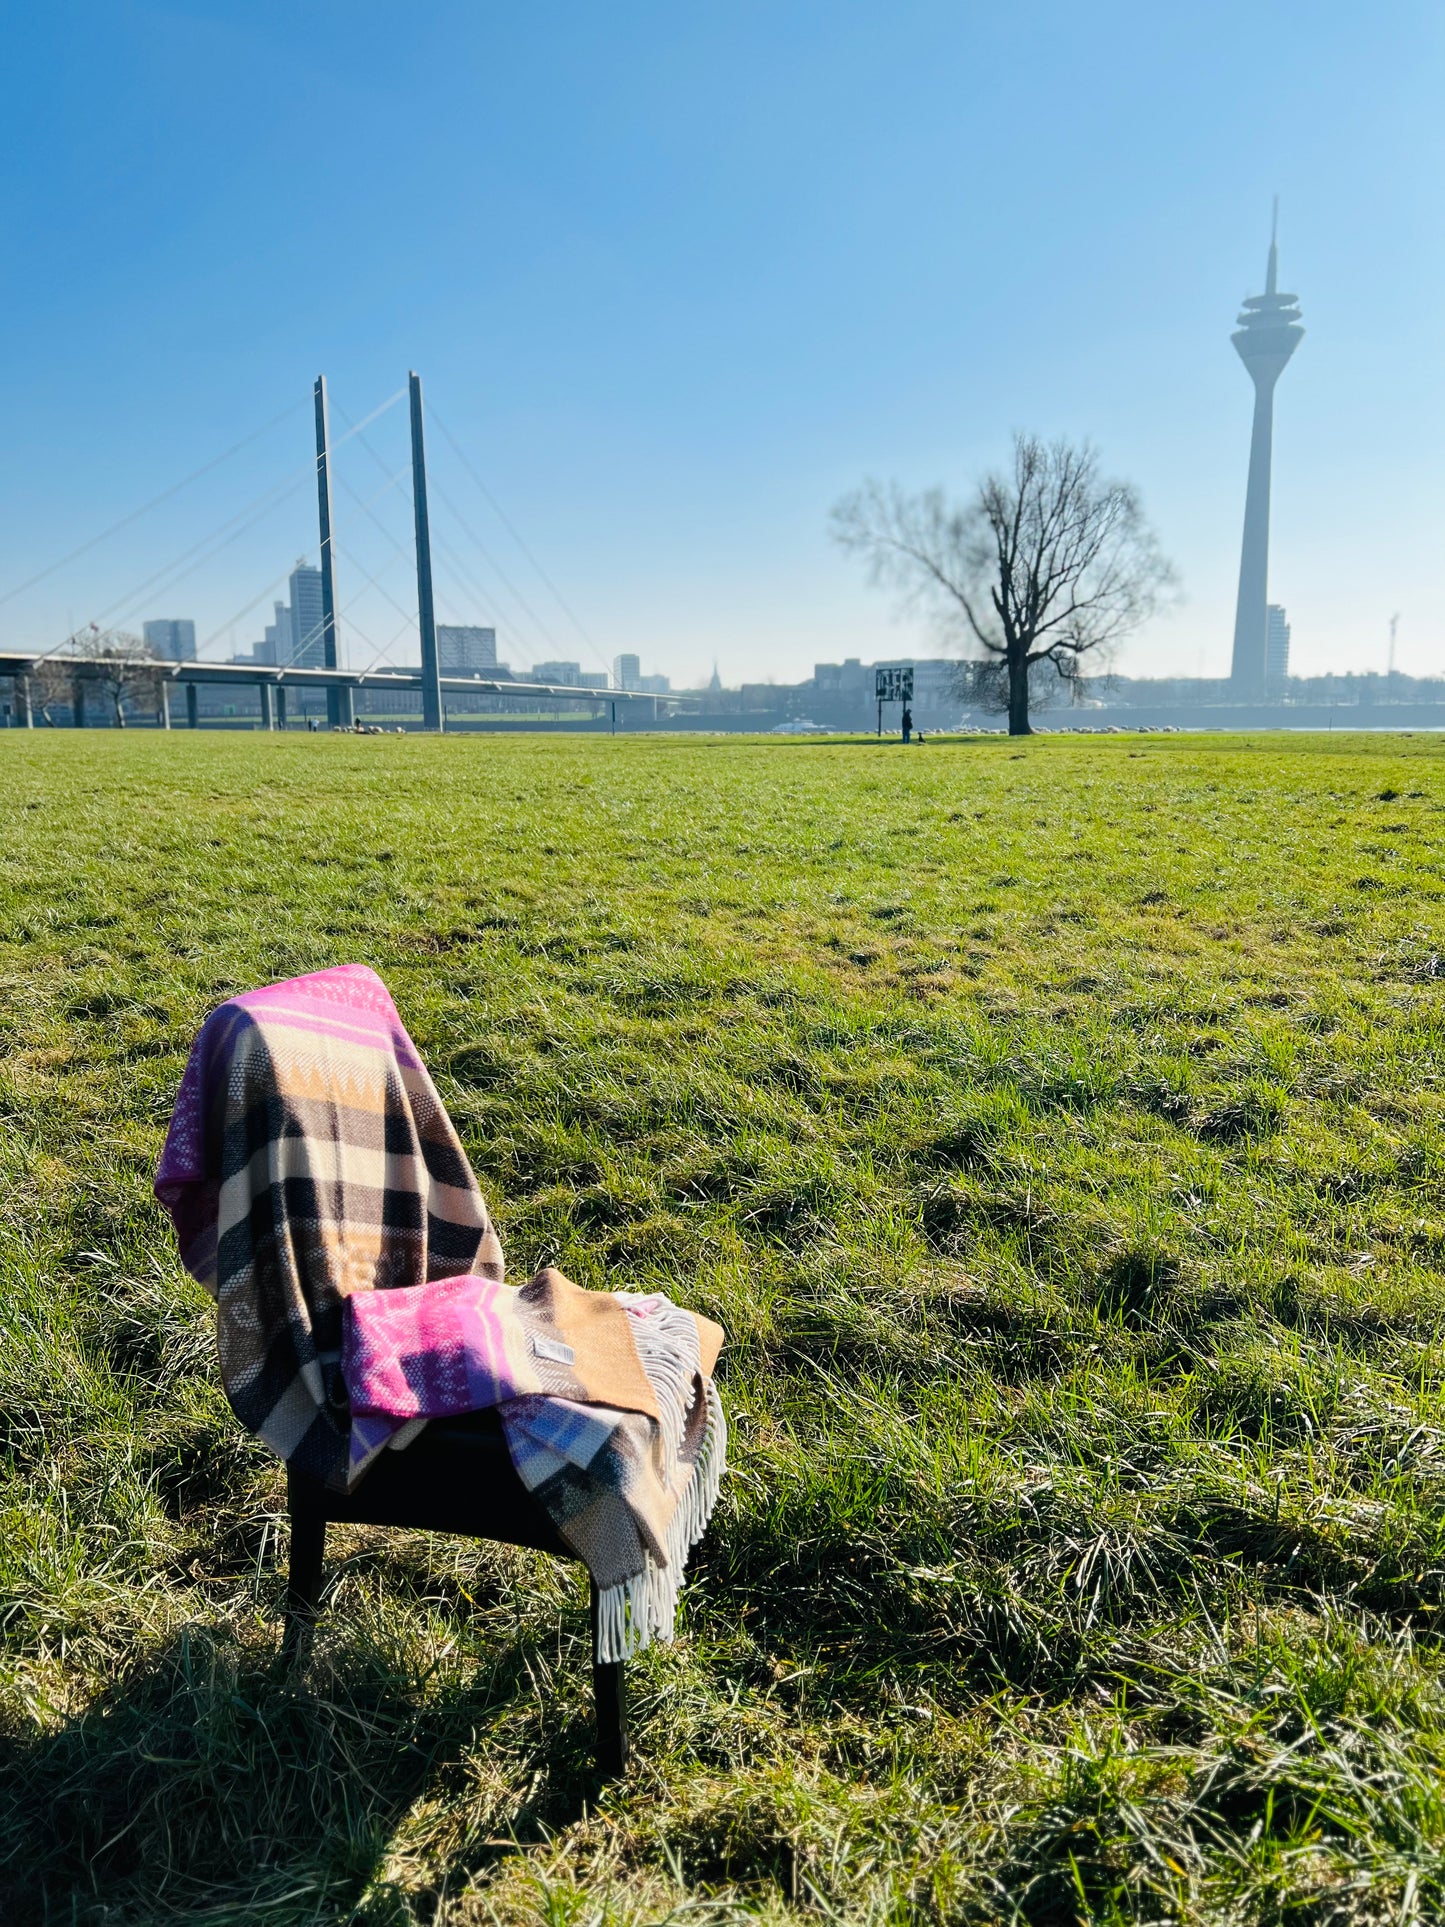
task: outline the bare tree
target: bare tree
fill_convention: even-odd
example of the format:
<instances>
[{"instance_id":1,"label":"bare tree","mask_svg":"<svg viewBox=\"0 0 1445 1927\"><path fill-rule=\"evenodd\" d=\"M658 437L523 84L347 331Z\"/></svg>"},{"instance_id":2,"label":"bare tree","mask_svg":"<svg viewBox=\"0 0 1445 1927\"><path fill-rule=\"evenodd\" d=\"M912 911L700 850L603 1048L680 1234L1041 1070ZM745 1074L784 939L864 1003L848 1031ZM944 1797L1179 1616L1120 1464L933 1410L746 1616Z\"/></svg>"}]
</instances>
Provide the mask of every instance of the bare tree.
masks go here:
<instances>
[{"instance_id":1,"label":"bare tree","mask_svg":"<svg viewBox=\"0 0 1445 1927\"><path fill-rule=\"evenodd\" d=\"M71 639L70 659L87 665L86 682L101 688L112 702L117 727L126 728L126 704L155 709L160 701L160 682L153 650L140 637L121 631L102 631L93 627Z\"/></svg>"},{"instance_id":2,"label":"bare tree","mask_svg":"<svg viewBox=\"0 0 1445 1927\"><path fill-rule=\"evenodd\" d=\"M960 663L955 685L958 693L974 707L992 713L1008 715L1011 695L1008 663L1001 655ZM1083 678L1063 678L1051 659L1045 657L1030 664L1028 671L1028 711L1030 718L1072 701Z\"/></svg>"},{"instance_id":3,"label":"bare tree","mask_svg":"<svg viewBox=\"0 0 1445 1927\"><path fill-rule=\"evenodd\" d=\"M71 657L49 654L37 660L26 678L28 698L33 710L38 712L47 726L55 727L54 709L65 704L73 707L75 700L75 669Z\"/></svg>"},{"instance_id":4,"label":"bare tree","mask_svg":"<svg viewBox=\"0 0 1445 1927\"><path fill-rule=\"evenodd\" d=\"M954 506L938 488L912 497L897 486L871 482L835 506L832 532L843 547L866 558L872 579L899 588L906 602L931 608L984 660L980 684L1005 683L1010 734L1028 734L1031 670L1046 661L1064 682L1079 676L1081 657L1114 643L1151 616L1174 580L1174 570L1161 554L1132 485L1102 478L1093 447L1017 435L1011 472L984 476L970 502Z\"/></svg>"}]
</instances>

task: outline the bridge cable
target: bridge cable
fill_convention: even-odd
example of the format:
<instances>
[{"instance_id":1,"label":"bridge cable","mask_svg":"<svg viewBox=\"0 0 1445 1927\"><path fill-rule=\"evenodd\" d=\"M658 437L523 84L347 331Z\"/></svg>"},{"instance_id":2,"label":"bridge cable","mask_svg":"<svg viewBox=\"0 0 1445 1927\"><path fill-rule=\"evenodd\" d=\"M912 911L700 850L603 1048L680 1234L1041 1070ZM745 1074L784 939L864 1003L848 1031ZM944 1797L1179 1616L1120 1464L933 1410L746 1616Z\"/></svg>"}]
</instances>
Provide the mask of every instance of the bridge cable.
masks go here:
<instances>
[{"instance_id":1,"label":"bridge cable","mask_svg":"<svg viewBox=\"0 0 1445 1927\"><path fill-rule=\"evenodd\" d=\"M242 608L210 634L198 647L197 660L202 658L203 652L207 650L279 587L288 580L295 566L293 565L268 584ZM309 550L301 559L309 562Z\"/></svg>"},{"instance_id":2,"label":"bridge cable","mask_svg":"<svg viewBox=\"0 0 1445 1927\"><path fill-rule=\"evenodd\" d=\"M183 566L220 536L225 536L225 540L217 542L208 555L203 555L195 566L209 560L231 541L236 539L263 518L265 514L300 487L304 481L315 476L318 465L318 458L314 456L283 482L268 490L236 514L220 524L170 563L144 580L136 589L105 608L88 625L84 624L60 642L34 659L36 663L45 660L62 649L88 626L98 628L100 623L117 609L135 603L142 595L148 595L154 585L174 570L181 569L181 574L172 576L171 586L189 572ZM197 651L197 660L203 659L205 654L220 637L237 624L271 593L289 579L294 567L293 565L271 581L253 598L204 640ZM353 435L358 434L368 425L400 400L407 391L399 390L351 428L334 446L339 446ZM277 422L285 419L299 407L299 402L276 418ZM357 632L365 644L371 647L371 639L357 628ZM300 646L304 648L312 638L305 638ZM402 469L389 486L406 471ZM294 664L294 650L293 663L276 665L283 668ZM246 445L244 441L236 445L240 448ZM257 439L253 434L247 441ZM302 560L310 560L309 553ZM166 498L162 497L155 498L157 502ZM379 499L383 489L374 499ZM226 459L219 456L217 462ZM142 509L135 514L145 513ZM239 522L242 526L232 527ZM185 485L177 484L176 489ZM275 426L275 421L267 426ZM116 527L125 526L118 523ZM202 469L198 474L206 472Z\"/></svg>"},{"instance_id":3,"label":"bridge cable","mask_svg":"<svg viewBox=\"0 0 1445 1927\"><path fill-rule=\"evenodd\" d=\"M462 447L433 407L429 413L473 481L511 535L580 636L605 668L608 664L600 648L580 620L473 465Z\"/></svg>"},{"instance_id":4,"label":"bridge cable","mask_svg":"<svg viewBox=\"0 0 1445 1927\"><path fill-rule=\"evenodd\" d=\"M268 422L145 503L58 560L48 565L22 583L0 595L0 605L10 601L142 517L156 507L235 455L298 411L305 404L304 399L291 404Z\"/></svg>"},{"instance_id":5,"label":"bridge cable","mask_svg":"<svg viewBox=\"0 0 1445 1927\"><path fill-rule=\"evenodd\" d=\"M258 524L274 509L304 486L313 471L308 467L262 497L203 538L180 556L137 586L134 591L108 605L92 619L96 626L103 624L118 610L139 608L163 579L167 592Z\"/></svg>"},{"instance_id":6,"label":"bridge cable","mask_svg":"<svg viewBox=\"0 0 1445 1927\"><path fill-rule=\"evenodd\" d=\"M459 556L434 527L432 534L434 548L449 559L452 570L464 589L483 603L497 605L501 600L496 589L479 582L462 564ZM519 602L528 619L540 635L543 647L559 653L560 644L506 576L501 567L480 542L462 523L463 530L476 544L489 566L496 569L512 598ZM386 463L366 437L360 435L361 445L382 472L386 473ZM456 508L433 477L430 488L460 521ZM409 563L414 563L414 551L409 553L383 526L383 532ZM503 618L515 630L521 631L521 625L515 614L502 610ZM533 650L537 645L518 634L517 640ZM344 409L337 405L336 411L343 421L347 419Z\"/></svg>"},{"instance_id":7,"label":"bridge cable","mask_svg":"<svg viewBox=\"0 0 1445 1927\"><path fill-rule=\"evenodd\" d=\"M191 572L185 565L210 543L217 542L209 555L201 557L201 562L209 560L263 518L274 507L301 486L306 479L315 477L320 459L314 455L282 482L275 485L235 514L219 524L198 542L193 544L161 569L155 572L123 597L110 604L87 624L82 624L80 628L33 659L38 663L59 652L87 626L99 628L100 624L116 610L136 603L138 599L149 594L156 584L169 575L173 576L168 588L183 579L185 574ZM400 389L376 407L334 445L338 448L354 434L360 434L363 429L396 404L406 393L406 389ZM222 634L260 601L281 581L285 581L291 572L289 568L284 575L274 582L228 623L214 633L198 651L198 657ZM295 413L300 404L294 404L272 423L267 425L269 427ZM242 447L265 430L258 430L255 434L235 446ZM137 510L127 521L133 520L146 510ZM219 457L207 467L213 467L226 457ZM172 494L185 483L180 483L166 494ZM155 498L156 502L164 500L165 496ZM235 527L236 522L242 522L243 526ZM126 525L122 523L114 526L118 528ZM172 575L175 569L182 572ZM199 474L204 473L204 469L195 472ZM243 520L249 516L250 521ZM223 536L224 540L216 541Z\"/></svg>"},{"instance_id":8,"label":"bridge cable","mask_svg":"<svg viewBox=\"0 0 1445 1927\"><path fill-rule=\"evenodd\" d=\"M443 504L466 536L478 550L487 563L495 572L550 647L558 650L560 646L548 627L487 547L463 517L456 504L439 483L429 477L429 489Z\"/></svg>"}]
</instances>

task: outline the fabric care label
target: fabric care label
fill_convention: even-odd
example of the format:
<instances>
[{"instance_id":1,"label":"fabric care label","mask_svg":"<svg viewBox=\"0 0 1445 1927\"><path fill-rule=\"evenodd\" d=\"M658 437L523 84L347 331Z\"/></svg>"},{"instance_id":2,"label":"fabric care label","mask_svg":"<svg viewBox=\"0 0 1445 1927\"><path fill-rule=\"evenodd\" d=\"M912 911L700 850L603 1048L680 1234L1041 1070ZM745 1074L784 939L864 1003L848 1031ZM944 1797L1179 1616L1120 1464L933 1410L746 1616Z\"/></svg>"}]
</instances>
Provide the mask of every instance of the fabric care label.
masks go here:
<instances>
[{"instance_id":1,"label":"fabric care label","mask_svg":"<svg viewBox=\"0 0 1445 1927\"><path fill-rule=\"evenodd\" d=\"M575 1363L575 1353L574 1348L561 1341L533 1335L531 1339L531 1348L535 1356L563 1365L570 1366Z\"/></svg>"}]
</instances>

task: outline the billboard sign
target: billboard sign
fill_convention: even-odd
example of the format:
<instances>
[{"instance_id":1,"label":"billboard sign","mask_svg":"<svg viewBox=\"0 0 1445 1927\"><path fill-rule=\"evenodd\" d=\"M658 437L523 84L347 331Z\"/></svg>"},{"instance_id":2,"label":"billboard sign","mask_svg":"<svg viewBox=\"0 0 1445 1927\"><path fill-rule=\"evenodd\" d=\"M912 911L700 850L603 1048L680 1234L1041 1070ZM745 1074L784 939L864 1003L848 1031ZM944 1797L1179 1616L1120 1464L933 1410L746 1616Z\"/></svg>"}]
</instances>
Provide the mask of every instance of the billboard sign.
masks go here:
<instances>
[{"instance_id":1,"label":"billboard sign","mask_svg":"<svg viewBox=\"0 0 1445 1927\"><path fill-rule=\"evenodd\" d=\"M904 667L880 667L875 670L875 696L878 703L896 701L912 704L913 696L914 671L912 666Z\"/></svg>"}]
</instances>

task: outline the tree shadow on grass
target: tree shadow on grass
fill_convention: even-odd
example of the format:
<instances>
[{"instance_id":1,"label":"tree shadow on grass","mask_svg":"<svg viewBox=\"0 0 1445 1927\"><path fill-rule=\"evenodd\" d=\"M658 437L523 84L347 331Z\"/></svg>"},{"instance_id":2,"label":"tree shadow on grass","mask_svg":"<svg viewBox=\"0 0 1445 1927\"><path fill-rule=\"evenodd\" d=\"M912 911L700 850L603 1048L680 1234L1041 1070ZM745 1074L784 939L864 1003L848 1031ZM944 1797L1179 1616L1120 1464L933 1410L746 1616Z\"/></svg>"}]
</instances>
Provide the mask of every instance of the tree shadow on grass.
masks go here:
<instances>
[{"instance_id":1,"label":"tree shadow on grass","mask_svg":"<svg viewBox=\"0 0 1445 1927\"><path fill-rule=\"evenodd\" d=\"M150 1654L78 1716L41 1735L0 1737L0 1919L9 1927L159 1927L159 1923L283 1927L410 1920L413 1915L383 1871L408 1814L420 1800L451 1797L463 1806L446 1838L468 1844L429 1851L429 1879L474 1870L577 1819L596 1790L591 1719L574 1694L559 1694L555 1722L518 1719L535 1657L521 1641L501 1650L469 1678L441 1688L396 1674L375 1652L339 1651L288 1677L269 1652L243 1646L223 1629L193 1625ZM492 1763L496 1797L478 1794L477 1753Z\"/></svg>"}]
</instances>

